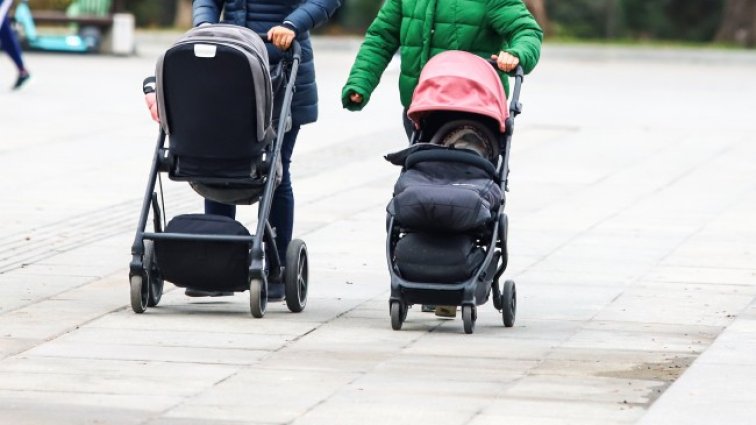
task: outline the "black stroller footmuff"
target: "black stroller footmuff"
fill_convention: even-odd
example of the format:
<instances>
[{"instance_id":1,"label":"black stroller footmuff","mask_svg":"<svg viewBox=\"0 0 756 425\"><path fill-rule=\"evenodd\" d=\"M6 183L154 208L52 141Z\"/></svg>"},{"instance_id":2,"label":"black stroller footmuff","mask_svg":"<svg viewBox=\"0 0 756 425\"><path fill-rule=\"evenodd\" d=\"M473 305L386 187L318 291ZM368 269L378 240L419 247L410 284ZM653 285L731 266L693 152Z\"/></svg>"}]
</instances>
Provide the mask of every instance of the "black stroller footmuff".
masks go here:
<instances>
[{"instance_id":1,"label":"black stroller footmuff","mask_svg":"<svg viewBox=\"0 0 756 425\"><path fill-rule=\"evenodd\" d=\"M494 218L502 197L501 190L495 179L495 170L491 162L471 152L434 145L417 145L386 157L391 161L402 161L405 169L394 186L394 196L386 210L405 228L424 231L463 232L472 231L488 224Z\"/></svg>"},{"instance_id":2,"label":"black stroller footmuff","mask_svg":"<svg viewBox=\"0 0 756 425\"><path fill-rule=\"evenodd\" d=\"M394 251L396 264L402 277L411 281L445 283L455 283L470 278L483 261L485 257L485 251L475 245L475 240L470 236L463 234L448 234L410 233L401 238L397 243Z\"/></svg>"}]
</instances>

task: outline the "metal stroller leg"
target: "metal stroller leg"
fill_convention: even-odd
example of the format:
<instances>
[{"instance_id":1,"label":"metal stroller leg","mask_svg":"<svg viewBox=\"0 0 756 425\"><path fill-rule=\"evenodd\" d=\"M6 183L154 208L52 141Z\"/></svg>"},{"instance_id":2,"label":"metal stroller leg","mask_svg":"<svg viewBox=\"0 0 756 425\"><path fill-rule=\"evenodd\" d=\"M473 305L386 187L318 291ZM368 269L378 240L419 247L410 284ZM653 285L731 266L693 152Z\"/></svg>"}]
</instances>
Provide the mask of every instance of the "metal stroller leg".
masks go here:
<instances>
[{"instance_id":1,"label":"metal stroller leg","mask_svg":"<svg viewBox=\"0 0 756 425\"><path fill-rule=\"evenodd\" d=\"M161 128L158 139L144 196L135 238L131 251L132 257L129 268L129 274L132 310L136 313L143 313L150 304L157 305L162 294L162 281L158 281L154 259L154 252L152 242L146 244L143 237L149 214L150 206L155 210L154 219L156 232L163 228L160 224L160 213L154 193L160 162L160 153L165 141L166 135ZM160 294L156 293L159 286Z\"/></svg>"},{"instance_id":2,"label":"metal stroller leg","mask_svg":"<svg viewBox=\"0 0 756 425\"><path fill-rule=\"evenodd\" d=\"M251 259L249 271L250 275L250 304L251 314L256 318L263 317L267 305L268 279L264 270L264 254L262 246L266 233L273 235L268 221L275 187L275 178L271 177L266 182L259 207L257 228L251 251ZM296 78L301 58L301 47L295 42L292 46L292 66L289 79L284 94L274 147L270 161L271 165L268 172L270 176L276 176L283 139L287 129L287 123L290 112ZM276 250L271 250L274 258L269 259L273 267L277 265L280 269L281 261Z\"/></svg>"}]
</instances>

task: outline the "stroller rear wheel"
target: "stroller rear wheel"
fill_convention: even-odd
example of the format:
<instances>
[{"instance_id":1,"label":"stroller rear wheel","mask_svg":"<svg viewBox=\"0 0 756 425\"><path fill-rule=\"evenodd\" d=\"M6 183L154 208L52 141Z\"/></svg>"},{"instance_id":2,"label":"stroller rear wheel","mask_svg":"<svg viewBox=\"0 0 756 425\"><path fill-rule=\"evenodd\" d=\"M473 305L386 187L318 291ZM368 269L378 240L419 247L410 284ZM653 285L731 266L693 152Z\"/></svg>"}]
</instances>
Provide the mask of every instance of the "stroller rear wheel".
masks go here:
<instances>
[{"instance_id":1,"label":"stroller rear wheel","mask_svg":"<svg viewBox=\"0 0 756 425\"><path fill-rule=\"evenodd\" d=\"M285 297L287 306L290 311L296 313L303 311L307 303L308 283L308 258L306 245L302 240L296 239L290 242L286 252L284 280L285 286Z\"/></svg>"},{"instance_id":2,"label":"stroller rear wheel","mask_svg":"<svg viewBox=\"0 0 756 425\"><path fill-rule=\"evenodd\" d=\"M502 316L503 323L505 327L513 327L515 322L517 303L516 287L515 282L511 280L505 281L501 296Z\"/></svg>"},{"instance_id":3,"label":"stroller rear wheel","mask_svg":"<svg viewBox=\"0 0 756 425\"><path fill-rule=\"evenodd\" d=\"M149 289L147 304L148 307L154 307L158 305L162 297L164 285L164 281L159 275L156 261L153 241L145 241L144 267Z\"/></svg>"},{"instance_id":4,"label":"stroller rear wheel","mask_svg":"<svg viewBox=\"0 0 756 425\"><path fill-rule=\"evenodd\" d=\"M140 314L146 311L147 307L153 307L157 305L162 297L163 287L163 280L159 277L156 266L154 247L154 242L150 240L144 240L144 252L142 256L142 269L141 273L130 276L130 298L132 310L136 313Z\"/></svg>"},{"instance_id":5,"label":"stroller rear wheel","mask_svg":"<svg viewBox=\"0 0 756 425\"><path fill-rule=\"evenodd\" d=\"M474 333L475 323L477 319L477 314L476 307L471 305L463 305L462 308L462 314L463 324L464 330L466 334L470 334Z\"/></svg>"},{"instance_id":6,"label":"stroller rear wheel","mask_svg":"<svg viewBox=\"0 0 756 425\"><path fill-rule=\"evenodd\" d=\"M260 279L250 279L250 310L253 317L258 318L262 318L265 313L267 305L267 294L264 282Z\"/></svg>"}]
</instances>

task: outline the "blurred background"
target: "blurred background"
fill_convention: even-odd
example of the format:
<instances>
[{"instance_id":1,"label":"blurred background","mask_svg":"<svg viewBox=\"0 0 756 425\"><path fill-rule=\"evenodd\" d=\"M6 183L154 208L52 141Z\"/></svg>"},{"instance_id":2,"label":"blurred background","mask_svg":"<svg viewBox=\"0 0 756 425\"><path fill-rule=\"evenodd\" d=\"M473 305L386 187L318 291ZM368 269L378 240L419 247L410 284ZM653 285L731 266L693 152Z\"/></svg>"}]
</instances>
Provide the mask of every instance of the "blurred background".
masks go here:
<instances>
[{"instance_id":1,"label":"blurred background","mask_svg":"<svg viewBox=\"0 0 756 425\"><path fill-rule=\"evenodd\" d=\"M756 47L756 0L525 0L552 40L611 40L619 42L656 41L670 43L715 43L725 45ZM116 11L127 11L135 14L137 26L144 28L184 28L190 26L191 14L191 0L115 0L113 6ZM331 34L362 34L382 4L382 0L347 0L329 25L319 31ZM72 0L30 0L31 9L64 10Z\"/></svg>"}]
</instances>

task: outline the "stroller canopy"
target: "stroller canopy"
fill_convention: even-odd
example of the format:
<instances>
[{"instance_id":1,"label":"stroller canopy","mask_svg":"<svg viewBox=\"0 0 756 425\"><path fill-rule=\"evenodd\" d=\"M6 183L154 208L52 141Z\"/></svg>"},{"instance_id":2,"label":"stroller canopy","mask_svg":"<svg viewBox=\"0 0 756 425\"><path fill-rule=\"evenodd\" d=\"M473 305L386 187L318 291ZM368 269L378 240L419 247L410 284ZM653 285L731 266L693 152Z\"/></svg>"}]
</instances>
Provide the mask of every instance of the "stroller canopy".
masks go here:
<instances>
[{"instance_id":1,"label":"stroller canopy","mask_svg":"<svg viewBox=\"0 0 756 425\"><path fill-rule=\"evenodd\" d=\"M461 51L446 51L435 56L423 67L418 84L414 92L412 103L408 111L409 118L417 125L424 114L433 111L452 111L472 113L490 117L499 123L499 127L502 133L505 129L505 121L508 117L507 99L498 73L488 61L476 55Z\"/></svg>"}]
</instances>

